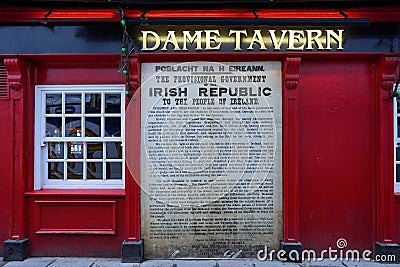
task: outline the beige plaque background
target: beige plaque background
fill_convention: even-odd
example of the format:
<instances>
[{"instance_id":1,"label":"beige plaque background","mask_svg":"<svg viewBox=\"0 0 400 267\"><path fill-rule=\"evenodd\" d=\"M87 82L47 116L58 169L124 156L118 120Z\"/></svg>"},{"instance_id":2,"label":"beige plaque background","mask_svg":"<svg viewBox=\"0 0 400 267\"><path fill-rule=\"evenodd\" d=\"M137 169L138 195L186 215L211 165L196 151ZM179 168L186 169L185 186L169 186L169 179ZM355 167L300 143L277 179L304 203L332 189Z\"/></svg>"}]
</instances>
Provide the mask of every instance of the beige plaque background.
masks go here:
<instances>
[{"instance_id":1,"label":"beige plaque background","mask_svg":"<svg viewBox=\"0 0 400 267\"><path fill-rule=\"evenodd\" d=\"M256 257L258 251L266 246L270 249L279 249L279 242L282 238L282 117L281 62L189 62L185 63L142 63L141 110L142 143L141 148L141 204L142 233L146 258L213 258Z\"/></svg>"}]
</instances>

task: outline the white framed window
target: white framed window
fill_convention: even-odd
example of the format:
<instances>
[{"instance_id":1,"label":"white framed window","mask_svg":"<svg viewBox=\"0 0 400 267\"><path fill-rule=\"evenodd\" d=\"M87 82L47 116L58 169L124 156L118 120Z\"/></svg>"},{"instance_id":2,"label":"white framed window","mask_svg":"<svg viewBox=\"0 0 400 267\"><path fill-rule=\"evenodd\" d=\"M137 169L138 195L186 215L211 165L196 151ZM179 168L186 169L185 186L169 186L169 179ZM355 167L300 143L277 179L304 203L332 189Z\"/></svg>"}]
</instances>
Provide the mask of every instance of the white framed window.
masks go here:
<instances>
[{"instance_id":1,"label":"white framed window","mask_svg":"<svg viewBox=\"0 0 400 267\"><path fill-rule=\"evenodd\" d=\"M36 85L35 90L35 166L35 190L46 188L123 188L125 176L124 142L125 108L125 85Z\"/></svg>"},{"instance_id":2,"label":"white framed window","mask_svg":"<svg viewBox=\"0 0 400 267\"><path fill-rule=\"evenodd\" d=\"M394 159L395 163L394 168L394 190L396 193L400 193L400 97L395 97L393 103L394 101Z\"/></svg>"}]
</instances>

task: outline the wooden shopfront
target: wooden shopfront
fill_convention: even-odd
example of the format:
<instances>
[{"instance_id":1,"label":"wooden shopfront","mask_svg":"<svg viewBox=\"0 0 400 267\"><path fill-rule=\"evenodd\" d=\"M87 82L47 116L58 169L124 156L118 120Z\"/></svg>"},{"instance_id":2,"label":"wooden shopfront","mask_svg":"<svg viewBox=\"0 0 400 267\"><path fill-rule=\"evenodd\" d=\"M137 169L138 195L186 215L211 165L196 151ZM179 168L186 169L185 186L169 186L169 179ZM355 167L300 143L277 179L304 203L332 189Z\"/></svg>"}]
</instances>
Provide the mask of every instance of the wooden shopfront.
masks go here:
<instances>
[{"instance_id":1,"label":"wooden shopfront","mask_svg":"<svg viewBox=\"0 0 400 267\"><path fill-rule=\"evenodd\" d=\"M255 1L252 10L234 2L229 8L223 3L216 4L215 8L175 3L171 6L124 2L74 4L74 8L42 2L36 7L27 2L0 7L0 73L0 135L3 142L0 169L1 194L0 235L4 242L4 258L20 260L29 256L93 256L122 257L123 262L139 262L145 259L164 258L256 258L268 250L282 250L295 255L309 249L319 253L328 249L370 251L380 255L399 255L400 231L400 167L396 89L399 61L399 33L400 7L395 4L342 4L341 8L321 2L313 8L292 2L265 4Z\"/></svg>"}]
</instances>

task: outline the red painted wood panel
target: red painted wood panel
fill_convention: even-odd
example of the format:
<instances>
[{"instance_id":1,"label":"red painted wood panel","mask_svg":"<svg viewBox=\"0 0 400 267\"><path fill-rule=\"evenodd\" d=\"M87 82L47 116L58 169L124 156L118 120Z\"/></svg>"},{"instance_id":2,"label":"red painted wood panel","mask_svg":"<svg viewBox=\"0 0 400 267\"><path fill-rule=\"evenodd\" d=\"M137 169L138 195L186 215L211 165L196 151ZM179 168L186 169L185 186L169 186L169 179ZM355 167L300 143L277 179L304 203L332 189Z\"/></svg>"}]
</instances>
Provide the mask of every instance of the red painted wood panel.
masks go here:
<instances>
[{"instance_id":1,"label":"red painted wood panel","mask_svg":"<svg viewBox=\"0 0 400 267\"><path fill-rule=\"evenodd\" d=\"M30 245L30 256L72 256L85 257L89 256L94 257L120 257L121 249L121 245L124 239L125 219L124 221L125 205L124 196L64 196L60 197L40 196L36 196L30 195L27 199L27 218L31 218L27 224L27 228ZM41 216L43 229L50 230L50 228L59 232L55 234L37 233L37 224L33 222L38 219L37 208L39 202L44 208L44 212ZM107 234L103 231L98 231L94 228L102 228L101 230L108 228L112 225L114 205L115 205L115 234ZM89 234L84 234L78 229L79 225L87 231L89 230ZM70 228L65 234L61 234L60 228ZM76 205L81 202L83 205ZM52 201L56 204L51 205ZM86 211L86 215L82 213ZM74 230L78 230L74 234Z\"/></svg>"},{"instance_id":2,"label":"red painted wood panel","mask_svg":"<svg viewBox=\"0 0 400 267\"><path fill-rule=\"evenodd\" d=\"M2 241L9 239L9 227L10 197L9 193L10 189L11 174L12 166L12 152L13 148L12 141L12 132L10 116L10 101L0 101L0 124L2 128L0 131L0 140L2 140L0 158L0 200L1 204L0 215L0 240ZM0 256L2 256L4 251L3 246L3 242L0 242Z\"/></svg>"},{"instance_id":3,"label":"red painted wood panel","mask_svg":"<svg viewBox=\"0 0 400 267\"><path fill-rule=\"evenodd\" d=\"M394 242L398 244L400 244L400 195L395 197L394 198L393 212L394 220Z\"/></svg>"},{"instance_id":4,"label":"red painted wood panel","mask_svg":"<svg viewBox=\"0 0 400 267\"><path fill-rule=\"evenodd\" d=\"M393 85L396 79L396 73L398 69L398 57L386 56L380 59L377 71L378 81L376 96L377 103L376 104L376 156L377 160L376 200L376 241L383 243L393 243L394 237L393 199L394 195L394 186L393 181L394 173L393 142L394 138L393 127L394 123L393 116L393 100L391 96Z\"/></svg>"},{"instance_id":5,"label":"red painted wood panel","mask_svg":"<svg viewBox=\"0 0 400 267\"><path fill-rule=\"evenodd\" d=\"M119 55L47 55L43 56L33 56L32 59L37 68L35 80L35 84L117 84L124 83L124 75L118 71L119 67Z\"/></svg>"},{"instance_id":6,"label":"red painted wood panel","mask_svg":"<svg viewBox=\"0 0 400 267\"><path fill-rule=\"evenodd\" d=\"M140 151L141 137L141 112L140 92L141 72L141 63L139 57L131 57L129 64L129 68L130 72L129 76L129 80L131 99L127 104L126 111L126 123L125 127L126 145L125 155L126 163L126 180L125 187L127 195L126 202L126 239L130 241L135 241L140 240L140 227L141 223L140 218L140 162L141 153Z\"/></svg>"},{"instance_id":7,"label":"red painted wood panel","mask_svg":"<svg viewBox=\"0 0 400 267\"><path fill-rule=\"evenodd\" d=\"M301 65L299 85L300 107L300 128L299 132L300 144L299 160L300 164L300 239L305 249L326 249L330 246L335 250L337 238L345 238L348 243L348 248L371 249L374 241L373 218L373 175L374 165L373 128L374 124L373 111L373 93L374 87L372 61L362 60L303 60Z\"/></svg>"},{"instance_id":8,"label":"red painted wood panel","mask_svg":"<svg viewBox=\"0 0 400 267\"><path fill-rule=\"evenodd\" d=\"M36 234L116 234L116 201L99 201L87 200L85 201L35 201L34 221L36 232Z\"/></svg>"},{"instance_id":9,"label":"red painted wood panel","mask_svg":"<svg viewBox=\"0 0 400 267\"><path fill-rule=\"evenodd\" d=\"M283 76L283 98L282 102L283 116L283 134L282 138L283 142L283 204L284 213L283 215L284 242L291 243L295 243L299 242L299 159L298 155L299 151L299 98L298 88L299 72L301 64L301 57L288 57L284 59Z\"/></svg>"}]
</instances>

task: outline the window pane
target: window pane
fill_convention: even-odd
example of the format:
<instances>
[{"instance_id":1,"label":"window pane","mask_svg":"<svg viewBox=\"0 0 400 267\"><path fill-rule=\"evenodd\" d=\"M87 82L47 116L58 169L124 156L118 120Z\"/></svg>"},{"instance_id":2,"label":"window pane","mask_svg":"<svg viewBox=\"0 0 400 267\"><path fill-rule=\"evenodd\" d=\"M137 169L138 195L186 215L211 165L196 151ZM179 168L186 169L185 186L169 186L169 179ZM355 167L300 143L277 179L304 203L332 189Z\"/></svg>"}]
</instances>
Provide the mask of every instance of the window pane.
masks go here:
<instances>
[{"instance_id":1,"label":"window pane","mask_svg":"<svg viewBox=\"0 0 400 267\"><path fill-rule=\"evenodd\" d=\"M396 182L399 183L400 183L400 164L396 164Z\"/></svg>"},{"instance_id":2,"label":"window pane","mask_svg":"<svg viewBox=\"0 0 400 267\"><path fill-rule=\"evenodd\" d=\"M64 157L64 143L62 142L51 142L49 143L48 144L48 159L63 159Z\"/></svg>"},{"instance_id":3,"label":"window pane","mask_svg":"<svg viewBox=\"0 0 400 267\"><path fill-rule=\"evenodd\" d=\"M101 94L95 93L97 94L85 94L85 113L88 114L96 114L94 113L100 114L101 112Z\"/></svg>"},{"instance_id":4,"label":"window pane","mask_svg":"<svg viewBox=\"0 0 400 267\"><path fill-rule=\"evenodd\" d=\"M400 161L400 144L397 144L396 149L396 160L399 161Z\"/></svg>"},{"instance_id":5,"label":"window pane","mask_svg":"<svg viewBox=\"0 0 400 267\"><path fill-rule=\"evenodd\" d=\"M81 94L66 94L65 97L65 113L68 114L80 114L81 112Z\"/></svg>"},{"instance_id":6,"label":"window pane","mask_svg":"<svg viewBox=\"0 0 400 267\"><path fill-rule=\"evenodd\" d=\"M122 179L122 163L120 162L107 162L106 165L106 179Z\"/></svg>"},{"instance_id":7,"label":"window pane","mask_svg":"<svg viewBox=\"0 0 400 267\"><path fill-rule=\"evenodd\" d=\"M87 159L102 159L103 157L103 143L99 142L97 143L87 143Z\"/></svg>"},{"instance_id":8,"label":"window pane","mask_svg":"<svg viewBox=\"0 0 400 267\"><path fill-rule=\"evenodd\" d=\"M46 131L45 136L48 137L61 137L62 125L62 118L60 117L49 117L47 118L46 119Z\"/></svg>"},{"instance_id":9,"label":"window pane","mask_svg":"<svg viewBox=\"0 0 400 267\"><path fill-rule=\"evenodd\" d=\"M67 162L67 179L82 179L83 177L83 163L81 162Z\"/></svg>"},{"instance_id":10,"label":"window pane","mask_svg":"<svg viewBox=\"0 0 400 267\"><path fill-rule=\"evenodd\" d=\"M105 112L106 113L121 113L121 95L119 94L105 94L106 101Z\"/></svg>"},{"instance_id":11,"label":"window pane","mask_svg":"<svg viewBox=\"0 0 400 267\"><path fill-rule=\"evenodd\" d=\"M397 120L397 136L400 137L400 117L398 117Z\"/></svg>"},{"instance_id":12,"label":"window pane","mask_svg":"<svg viewBox=\"0 0 400 267\"><path fill-rule=\"evenodd\" d=\"M62 162L48 162L48 179L64 179L64 163Z\"/></svg>"},{"instance_id":13,"label":"window pane","mask_svg":"<svg viewBox=\"0 0 400 267\"><path fill-rule=\"evenodd\" d=\"M122 159L122 149L121 142L107 142L106 145L106 158L109 159Z\"/></svg>"},{"instance_id":14,"label":"window pane","mask_svg":"<svg viewBox=\"0 0 400 267\"><path fill-rule=\"evenodd\" d=\"M78 118L72 117L66 117L65 120L65 137L81 137L82 134L81 119L79 116Z\"/></svg>"},{"instance_id":15,"label":"window pane","mask_svg":"<svg viewBox=\"0 0 400 267\"><path fill-rule=\"evenodd\" d=\"M99 117L86 117L85 120L85 136L88 137L100 137L101 135L101 118Z\"/></svg>"},{"instance_id":16,"label":"window pane","mask_svg":"<svg viewBox=\"0 0 400 267\"><path fill-rule=\"evenodd\" d=\"M121 118L119 117L106 117L105 120L105 131L104 135L107 136L120 137L121 135Z\"/></svg>"},{"instance_id":17,"label":"window pane","mask_svg":"<svg viewBox=\"0 0 400 267\"><path fill-rule=\"evenodd\" d=\"M62 112L62 95L60 94L46 94L46 114L61 114Z\"/></svg>"},{"instance_id":18,"label":"window pane","mask_svg":"<svg viewBox=\"0 0 400 267\"><path fill-rule=\"evenodd\" d=\"M69 142L67 143L68 151L68 159L82 159L83 157L83 143L77 142Z\"/></svg>"},{"instance_id":19,"label":"window pane","mask_svg":"<svg viewBox=\"0 0 400 267\"><path fill-rule=\"evenodd\" d=\"M397 104L396 102L397 106L397 113L399 113L400 115L400 97L398 97L396 98Z\"/></svg>"},{"instance_id":20,"label":"window pane","mask_svg":"<svg viewBox=\"0 0 400 267\"><path fill-rule=\"evenodd\" d=\"M87 165L87 179L102 179L103 177L103 163L101 162L88 162Z\"/></svg>"}]
</instances>

